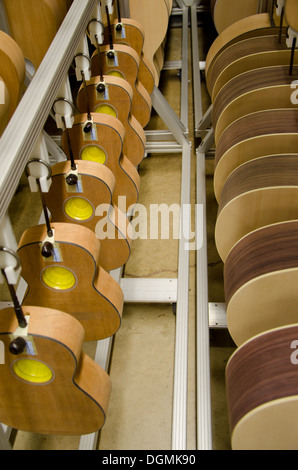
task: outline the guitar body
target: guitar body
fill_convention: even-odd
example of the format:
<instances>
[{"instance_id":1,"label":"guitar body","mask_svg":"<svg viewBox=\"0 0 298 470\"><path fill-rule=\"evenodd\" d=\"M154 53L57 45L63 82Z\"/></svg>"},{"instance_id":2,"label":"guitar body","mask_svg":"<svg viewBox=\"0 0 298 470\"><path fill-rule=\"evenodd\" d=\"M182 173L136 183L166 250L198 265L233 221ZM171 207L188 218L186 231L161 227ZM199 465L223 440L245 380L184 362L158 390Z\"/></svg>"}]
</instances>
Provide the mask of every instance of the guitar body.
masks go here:
<instances>
[{"instance_id":1,"label":"guitar body","mask_svg":"<svg viewBox=\"0 0 298 470\"><path fill-rule=\"evenodd\" d=\"M259 11L259 0L243 0L240 2L237 0L211 0L211 13L216 29L219 34L232 24L244 18L260 13L264 13L267 9L267 5L261 9L263 11Z\"/></svg>"},{"instance_id":2,"label":"guitar body","mask_svg":"<svg viewBox=\"0 0 298 470\"><path fill-rule=\"evenodd\" d=\"M140 23L145 31L145 38L143 51L145 55L154 66L155 68L155 85L158 86L160 77L160 65L156 57L165 38L167 32L169 19L169 5L168 1L152 0L149 2L146 0L129 0L130 18Z\"/></svg>"},{"instance_id":3,"label":"guitar body","mask_svg":"<svg viewBox=\"0 0 298 470\"><path fill-rule=\"evenodd\" d=\"M152 105L150 96L138 78L140 58L134 49L129 46L121 44L114 44L113 47L114 55L114 59L109 59L107 55L110 50L110 46L100 46L101 71L99 64L99 59L97 51L94 52L91 59L91 76L98 76L102 71L102 74L107 75L112 74L125 79L130 85L133 91L133 95L131 112L144 129L149 122L151 115L151 111Z\"/></svg>"},{"instance_id":4,"label":"guitar body","mask_svg":"<svg viewBox=\"0 0 298 470\"><path fill-rule=\"evenodd\" d=\"M9 35L2 31L0 31L0 76L5 85L4 90L4 95L10 98L6 104L5 102L5 107L7 107L6 120L8 121L13 114L21 98L24 91L25 75L25 59L19 46ZM6 127L1 124L2 129Z\"/></svg>"},{"instance_id":5,"label":"guitar body","mask_svg":"<svg viewBox=\"0 0 298 470\"><path fill-rule=\"evenodd\" d=\"M117 117L123 126L125 131L123 145L123 153L131 162L136 167L143 159L145 154L146 136L143 128L132 114L131 110L133 95L132 89L128 82L122 78L113 76L107 75L103 76L105 88L104 92L97 92L97 86L100 81L100 77L92 77L86 84L86 89L82 84L77 95L77 104L80 114L87 113L89 107L93 113L98 112L106 113Z\"/></svg>"},{"instance_id":6,"label":"guitar body","mask_svg":"<svg viewBox=\"0 0 298 470\"><path fill-rule=\"evenodd\" d=\"M82 225L93 231L100 240L100 250L98 263L106 271L115 270L126 263L130 255L131 240L126 236L129 223L127 217L117 207L112 204L112 198L115 182L112 172L106 167L95 162L78 160L76 164L79 181L75 186L67 184L66 178L71 171L70 161L61 162L52 166L52 182L49 192L44 194L46 205L50 211L53 222L70 223Z\"/></svg>"},{"instance_id":7,"label":"guitar body","mask_svg":"<svg viewBox=\"0 0 298 470\"><path fill-rule=\"evenodd\" d=\"M9 121L10 109L10 96L8 92L8 89L4 81L3 81L0 76L0 90L1 94L0 107L0 137Z\"/></svg>"},{"instance_id":8,"label":"guitar body","mask_svg":"<svg viewBox=\"0 0 298 470\"><path fill-rule=\"evenodd\" d=\"M27 229L22 236L18 248L18 254L20 258L22 267L22 276L28 285L23 304L55 308L74 316L84 327L86 341L93 341L109 337L115 334L120 327L123 304L123 294L119 285L98 263L100 247L100 242L92 231L85 227L68 223L53 223L51 227L54 231L55 247L55 255L47 258L41 255L41 247L47 236L46 225L39 225Z\"/></svg>"},{"instance_id":9,"label":"guitar body","mask_svg":"<svg viewBox=\"0 0 298 470\"><path fill-rule=\"evenodd\" d=\"M140 179L138 172L132 164L122 152L122 148L124 137L124 128L118 119L109 115L98 113L91 113L93 120L93 126L92 135L84 133L83 128L87 120L87 114L79 115L75 116L72 128L68 130L70 143L75 160L92 160L95 152L96 161L105 165L111 170L115 178L115 188L113 194L113 203L118 207L122 207L119 203L118 197L122 196L126 196L126 210L131 206L136 204L139 195ZM62 149L69 158L69 151L66 133L62 134Z\"/></svg>"},{"instance_id":10,"label":"guitar body","mask_svg":"<svg viewBox=\"0 0 298 470\"><path fill-rule=\"evenodd\" d=\"M293 155L274 155L255 159L245 163L234 170L227 179L224 185L219 204L215 230L215 238L217 250L221 258L225 262L229 252L238 241L249 233L264 226L284 221L298 219L298 154Z\"/></svg>"},{"instance_id":11,"label":"guitar body","mask_svg":"<svg viewBox=\"0 0 298 470\"><path fill-rule=\"evenodd\" d=\"M291 324L298 322L297 302L298 298L297 284L298 276L298 220L292 220L266 226L249 233L238 242L230 251L224 266L224 279L228 329L235 343L239 346L254 336L270 329Z\"/></svg>"},{"instance_id":12,"label":"guitar body","mask_svg":"<svg viewBox=\"0 0 298 470\"><path fill-rule=\"evenodd\" d=\"M140 23L132 19L126 18L121 18L121 24L122 28L118 32L119 23L115 19L111 25L111 29L113 44L125 44L133 48L137 53L140 59L138 77L140 81L150 95L153 91L155 83L154 80L154 66L150 62L150 61L145 55L143 51L145 38L145 32ZM104 33L104 43L105 45L109 44L109 30L106 26Z\"/></svg>"},{"instance_id":13,"label":"guitar body","mask_svg":"<svg viewBox=\"0 0 298 470\"><path fill-rule=\"evenodd\" d=\"M298 430L296 417L297 411L298 379L296 359L296 340L298 332L298 325L294 324L271 330L252 338L240 347L229 359L226 370L226 381L232 450L288 450L292 451L297 449L297 434ZM283 310L281 305L281 316Z\"/></svg>"},{"instance_id":14,"label":"guitar body","mask_svg":"<svg viewBox=\"0 0 298 470\"><path fill-rule=\"evenodd\" d=\"M263 35L267 35L276 34L277 28L272 26L268 12L247 17L240 20L225 29L213 42L209 49L206 59L205 72L206 80L208 80L208 76L212 69L214 62L217 57L224 49L241 40L253 37L260 37Z\"/></svg>"},{"instance_id":15,"label":"guitar body","mask_svg":"<svg viewBox=\"0 0 298 470\"><path fill-rule=\"evenodd\" d=\"M87 355L82 350L84 338L84 331L79 322L69 315L57 310L26 305L23 309L24 314L29 316L27 338L30 348L25 348L24 352L15 356L8 351L12 336L18 326L15 313L12 308L1 310L0 327L0 339L3 343L5 348L5 362L0 368L1 395L0 414L1 422L18 430L44 434L73 435L82 435L97 431L104 425L111 391L111 382L107 373Z\"/></svg>"},{"instance_id":16,"label":"guitar body","mask_svg":"<svg viewBox=\"0 0 298 470\"><path fill-rule=\"evenodd\" d=\"M298 31L298 19L297 21L298 8L297 1L293 0L287 0L285 3L284 12L287 23L294 31Z\"/></svg>"},{"instance_id":17,"label":"guitar body","mask_svg":"<svg viewBox=\"0 0 298 470\"><path fill-rule=\"evenodd\" d=\"M224 183L228 176L240 165L248 161L259 157L280 154L295 154L298 142L298 109L270 109L249 114L239 119L228 126L222 134L217 144L215 158L214 183L214 190L217 201L219 201Z\"/></svg>"},{"instance_id":18,"label":"guitar body","mask_svg":"<svg viewBox=\"0 0 298 470\"><path fill-rule=\"evenodd\" d=\"M228 82L218 94L213 104L212 118L212 122L214 130L215 142L216 144L224 130L233 122L246 115L255 112L275 108L273 109L296 107L297 105L289 99L294 90L290 87L293 81L293 76L289 74L289 66L276 66L274 67L265 67L254 69L236 76L236 77ZM293 73L297 73L298 67L293 67Z\"/></svg>"},{"instance_id":19,"label":"guitar body","mask_svg":"<svg viewBox=\"0 0 298 470\"><path fill-rule=\"evenodd\" d=\"M29 0L25 2L21 0L5 0L4 3L11 34L22 50L24 57L32 62L36 70L37 69L47 51L59 28L64 18L67 11L65 0Z\"/></svg>"},{"instance_id":20,"label":"guitar body","mask_svg":"<svg viewBox=\"0 0 298 470\"><path fill-rule=\"evenodd\" d=\"M289 67L291 50L287 47L284 34L279 42L278 30L276 34L246 39L238 42L225 49L216 59L209 75L208 88L213 102L221 90L230 80L243 73L259 68L283 65Z\"/></svg>"}]
</instances>

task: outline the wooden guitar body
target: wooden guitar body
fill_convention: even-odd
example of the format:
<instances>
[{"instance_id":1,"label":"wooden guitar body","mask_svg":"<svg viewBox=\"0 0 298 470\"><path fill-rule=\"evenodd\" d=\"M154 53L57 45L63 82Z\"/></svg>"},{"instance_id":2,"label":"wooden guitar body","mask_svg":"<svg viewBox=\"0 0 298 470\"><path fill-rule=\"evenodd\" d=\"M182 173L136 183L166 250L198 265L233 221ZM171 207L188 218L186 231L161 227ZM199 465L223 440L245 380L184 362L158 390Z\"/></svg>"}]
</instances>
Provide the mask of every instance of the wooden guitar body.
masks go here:
<instances>
[{"instance_id":1,"label":"wooden guitar body","mask_svg":"<svg viewBox=\"0 0 298 470\"><path fill-rule=\"evenodd\" d=\"M0 91L1 95L0 104L0 136L1 136L7 124L8 124L10 111L10 97L7 86L0 76Z\"/></svg>"},{"instance_id":2,"label":"wooden guitar body","mask_svg":"<svg viewBox=\"0 0 298 470\"><path fill-rule=\"evenodd\" d=\"M168 1L152 0L149 2L146 0L129 0L130 18L140 23L145 31L145 38L143 52L150 62L155 68L155 85L158 86L160 75L160 63L157 57L167 32L169 17L169 10L172 5Z\"/></svg>"},{"instance_id":3,"label":"wooden guitar body","mask_svg":"<svg viewBox=\"0 0 298 470\"><path fill-rule=\"evenodd\" d=\"M92 160L95 153L96 161L107 166L113 172L115 179L115 188L113 194L113 203L122 209L123 206L119 204L118 198L121 196L126 196L126 212L130 206L135 205L138 199L140 183L140 178L138 172L132 164L122 152L122 148L124 137L124 127L118 119L109 115L98 113L90 113L93 120L92 132L86 134L83 129L87 119L87 114L79 115L75 116L72 128L68 130L73 155L75 160ZM70 156L69 151L67 137L65 131L62 136L62 148L68 158Z\"/></svg>"},{"instance_id":4,"label":"wooden guitar body","mask_svg":"<svg viewBox=\"0 0 298 470\"><path fill-rule=\"evenodd\" d=\"M89 106L92 113L98 112L105 113L118 117L125 130L123 145L123 153L131 162L136 167L143 159L145 154L146 136L143 128L132 114L131 109L133 96L133 92L131 87L127 81L120 77L105 75L103 77L105 89L102 93L97 90L98 83L101 83L101 77L92 77L86 84L86 90L83 84L79 90L77 96L77 104L80 114L87 113Z\"/></svg>"},{"instance_id":5,"label":"wooden guitar body","mask_svg":"<svg viewBox=\"0 0 298 470\"><path fill-rule=\"evenodd\" d=\"M6 114L5 112L7 122L10 119L16 108L21 98L24 91L25 75L25 59L19 46L9 35L2 31L0 31L0 76L5 84L5 96L8 96L8 109ZM1 123L2 131L5 126Z\"/></svg>"},{"instance_id":6,"label":"wooden guitar body","mask_svg":"<svg viewBox=\"0 0 298 470\"><path fill-rule=\"evenodd\" d=\"M298 219L298 154L293 155L277 155L257 158L249 161L235 169L226 180L221 195L215 228L215 238L217 250L221 258L225 262L229 252L238 241L249 233L264 226L284 221Z\"/></svg>"},{"instance_id":7,"label":"wooden guitar body","mask_svg":"<svg viewBox=\"0 0 298 470\"><path fill-rule=\"evenodd\" d=\"M29 317L27 334L26 338L27 346L21 354L15 355L10 353L9 348L11 337L15 332L18 326L15 313L12 308L1 310L0 323L0 339L4 345L5 360L0 369L1 394L0 415L1 422L16 429L43 434L74 435L82 435L97 431L104 425L111 391L111 381L106 372L88 356L82 350L84 335L83 327L71 316L54 309L31 306L25 306L23 310L24 315Z\"/></svg>"},{"instance_id":8,"label":"wooden guitar body","mask_svg":"<svg viewBox=\"0 0 298 470\"><path fill-rule=\"evenodd\" d=\"M216 147L214 179L214 190L217 201L219 201L223 186L226 179L238 166L248 161L259 157L280 154L292 154L296 153L298 141L298 109L274 109L256 112L247 115L235 121L225 129L220 138Z\"/></svg>"},{"instance_id":9,"label":"wooden guitar body","mask_svg":"<svg viewBox=\"0 0 298 470\"><path fill-rule=\"evenodd\" d=\"M295 0L287 0L285 3L285 18L287 22L287 23L294 31L298 31L298 19L297 21L298 8L297 1Z\"/></svg>"},{"instance_id":10,"label":"wooden guitar body","mask_svg":"<svg viewBox=\"0 0 298 470\"><path fill-rule=\"evenodd\" d=\"M229 253L224 266L224 279L228 329L237 347L254 336L270 329L298 322L297 302L298 298L297 282L298 278L298 220L293 220L265 226L246 235L233 247Z\"/></svg>"},{"instance_id":11,"label":"wooden guitar body","mask_svg":"<svg viewBox=\"0 0 298 470\"><path fill-rule=\"evenodd\" d=\"M255 69L280 65L284 65L289 67L291 52L287 46L285 40L285 33L279 43L278 31L276 34L247 39L238 42L225 49L218 57L214 63L212 70L209 76L209 88L213 103L221 90L230 80L243 73ZM296 64L298 60L294 60Z\"/></svg>"},{"instance_id":12,"label":"wooden guitar body","mask_svg":"<svg viewBox=\"0 0 298 470\"><path fill-rule=\"evenodd\" d=\"M25 2L21 0L5 0L4 3L9 25L11 31L11 35L21 48L25 58L30 60L37 69L40 64L60 26L67 12L67 6L64 0L29 0Z\"/></svg>"},{"instance_id":13,"label":"wooden guitar body","mask_svg":"<svg viewBox=\"0 0 298 470\"><path fill-rule=\"evenodd\" d=\"M54 255L48 258L41 255L41 248L47 236L46 225L39 225L27 229L22 236L18 248L18 254L20 258L22 267L22 276L28 285L23 304L54 308L74 316L84 327L86 341L98 340L114 335L120 327L123 304L123 294L119 285L98 263L100 247L100 243L95 234L86 227L69 223L53 223L51 227L54 231L55 249Z\"/></svg>"},{"instance_id":14,"label":"wooden guitar body","mask_svg":"<svg viewBox=\"0 0 298 470\"><path fill-rule=\"evenodd\" d=\"M124 44L133 48L137 53L140 59L138 77L140 81L150 95L153 91L155 83L154 80L154 67L146 56L143 51L145 38L145 32L141 24L135 20L128 18L121 18L121 28L119 31L119 25L118 20L114 20L111 25L111 29L113 44ZM109 28L106 26L104 33L104 43L105 45L109 44Z\"/></svg>"},{"instance_id":15,"label":"wooden guitar body","mask_svg":"<svg viewBox=\"0 0 298 470\"><path fill-rule=\"evenodd\" d=\"M99 59L97 51L94 52L91 59L91 76L99 76L101 73L105 75L113 74L125 79L129 83L132 88L133 92L132 107L131 112L144 129L149 122L151 115L151 111L152 105L150 96L138 78L140 58L134 49L129 46L121 44L113 44L113 50L114 58L108 58L108 54L110 51L110 46L100 46L101 71L99 64Z\"/></svg>"},{"instance_id":16,"label":"wooden guitar body","mask_svg":"<svg viewBox=\"0 0 298 470\"><path fill-rule=\"evenodd\" d=\"M296 340L298 336L298 324L293 324L267 331L250 339L238 349L229 359L226 370L226 385L232 445L232 450L288 450L292 451L297 449L297 437L298 429L296 416L297 412L298 380L296 356ZM283 310L281 305L281 316Z\"/></svg>"},{"instance_id":17,"label":"wooden guitar body","mask_svg":"<svg viewBox=\"0 0 298 470\"><path fill-rule=\"evenodd\" d=\"M218 94L213 104L212 121L215 139L216 144L224 130L233 122L245 115L255 112L275 108L273 109L296 107L295 102L290 99L293 92L292 84L293 80L293 76L289 74L289 65L284 66L264 67L254 69L236 76L226 84ZM293 66L293 74L298 72L298 66Z\"/></svg>"},{"instance_id":18,"label":"wooden guitar body","mask_svg":"<svg viewBox=\"0 0 298 470\"><path fill-rule=\"evenodd\" d=\"M259 4L259 0L243 0L240 2L237 0L211 0L211 13L216 29L219 34L232 24L244 18L254 15L258 13L262 13L266 12L266 8L263 7L263 11L261 12L258 11Z\"/></svg>"},{"instance_id":19,"label":"wooden guitar body","mask_svg":"<svg viewBox=\"0 0 298 470\"><path fill-rule=\"evenodd\" d=\"M230 46L234 43L247 38L255 37L259 37L263 35L270 35L276 33L277 28L271 24L269 13L264 13L247 17L240 20L226 28L213 42L209 49L206 59L205 71L206 79L208 81L208 76L212 69L214 61L219 53L221 53L226 48Z\"/></svg>"},{"instance_id":20,"label":"wooden guitar body","mask_svg":"<svg viewBox=\"0 0 298 470\"><path fill-rule=\"evenodd\" d=\"M72 223L85 226L94 232L100 241L99 265L106 271L114 270L125 264L130 256L131 241L127 235L129 222L125 214L120 211L117 206L112 204L112 199L115 183L115 179L111 171L106 167L95 162L79 160L75 162L77 169L78 182L75 186L67 184L67 178L71 171L71 165L70 161L58 163L52 167L52 183L49 192L43 194L46 204L51 213L53 222Z\"/></svg>"}]
</instances>

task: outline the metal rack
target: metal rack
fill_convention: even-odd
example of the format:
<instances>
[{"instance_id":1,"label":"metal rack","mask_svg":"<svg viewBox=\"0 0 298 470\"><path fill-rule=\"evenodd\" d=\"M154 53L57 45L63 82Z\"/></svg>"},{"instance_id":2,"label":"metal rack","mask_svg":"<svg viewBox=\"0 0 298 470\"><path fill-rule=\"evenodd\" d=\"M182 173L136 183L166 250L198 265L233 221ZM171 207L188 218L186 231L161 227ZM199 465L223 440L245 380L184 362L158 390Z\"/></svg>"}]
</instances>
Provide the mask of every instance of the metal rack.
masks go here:
<instances>
[{"instance_id":1,"label":"metal rack","mask_svg":"<svg viewBox=\"0 0 298 470\"><path fill-rule=\"evenodd\" d=\"M52 104L56 97L60 86L66 75L79 43L86 30L87 25L98 0L74 0L66 17L14 114L0 140L1 171L0 178L0 226L7 217L7 211L29 157L50 113ZM149 279L126 279L122 277L122 268L110 273L120 284L124 292L125 302L163 302L176 304L176 325L172 425L172 450L185 450L187 446L187 400L188 378L187 372L188 356L188 318L189 252L186 248L189 242L190 226L190 213L181 210L178 270L178 279L153 280ZM163 153L173 152L182 154L181 196L180 203L181 208L190 204L191 146L188 136L188 39L188 17L191 9L192 27L195 27L195 16L197 5L196 0L176 0L177 5L175 14L182 14L181 107L181 117L177 116L158 88L154 89L152 96L153 107L167 126L168 131L147 132L147 151ZM114 337L98 342L94 360L104 368L108 368ZM81 436L79 450L90 450L95 448L97 441L97 433ZM9 441L10 429L0 424L0 449L11 449ZM129 1L123 0L122 5L123 16L129 16ZM16 244L15 240L11 240L11 248L15 248ZM55 143L47 141L47 145L55 147ZM18 128L18 139L14 134ZM196 36L193 29L193 41Z\"/></svg>"}]
</instances>

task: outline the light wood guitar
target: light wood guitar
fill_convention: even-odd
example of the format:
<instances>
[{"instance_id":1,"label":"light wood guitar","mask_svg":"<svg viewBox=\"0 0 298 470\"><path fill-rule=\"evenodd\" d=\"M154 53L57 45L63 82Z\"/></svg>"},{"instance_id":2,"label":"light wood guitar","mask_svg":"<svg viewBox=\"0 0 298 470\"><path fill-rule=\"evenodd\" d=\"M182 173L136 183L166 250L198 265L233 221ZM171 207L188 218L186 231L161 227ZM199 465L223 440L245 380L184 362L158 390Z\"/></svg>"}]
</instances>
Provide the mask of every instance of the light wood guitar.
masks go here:
<instances>
[{"instance_id":1,"label":"light wood guitar","mask_svg":"<svg viewBox=\"0 0 298 470\"><path fill-rule=\"evenodd\" d=\"M217 250L221 258L225 262L229 252L236 243L250 232L267 225L288 220L298 219L298 154L290 155L273 155L248 161L234 170L227 179L224 185L219 204L215 230L215 239Z\"/></svg>"},{"instance_id":2,"label":"light wood guitar","mask_svg":"<svg viewBox=\"0 0 298 470\"><path fill-rule=\"evenodd\" d=\"M12 37L17 42L21 49L25 58L30 60L37 69L47 51L59 28L67 12L67 5L65 0L29 0L25 2L21 0L4 0L4 4Z\"/></svg>"},{"instance_id":3,"label":"light wood guitar","mask_svg":"<svg viewBox=\"0 0 298 470\"><path fill-rule=\"evenodd\" d=\"M159 50L165 38L167 32L169 19L169 9L170 5L167 1L153 0L149 2L146 0L129 0L130 18L139 22L143 27L145 32L144 53L149 60L151 64L154 64L155 70L155 85L158 86L160 78L160 63L156 58L156 54Z\"/></svg>"},{"instance_id":4,"label":"light wood guitar","mask_svg":"<svg viewBox=\"0 0 298 470\"><path fill-rule=\"evenodd\" d=\"M247 234L234 246L229 253L224 266L224 281L228 329L236 345L240 345L255 335L276 327L297 323L297 303L298 293L296 286L298 275L298 220L293 220L265 226Z\"/></svg>"},{"instance_id":5,"label":"light wood guitar","mask_svg":"<svg viewBox=\"0 0 298 470\"><path fill-rule=\"evenodd\" d=\"M259 37L263 35L270 35L276 31L276 26L272 26L270 19L270 15L267 13L254 15L241 19L224 30L213 42L206 57L205 74L207 80L208 80L208 76L212 69L214 60L216 59L217 55L221 53L224 49L241 40L253 37Z\"/></svg>"},{"instance_id":6,"label":"light wood guitar","mask_svg":"<svg viewBox=\"0 0 298 470\"><path fill-rule=\"evenodd\" d=\"M4 92L8 99L8 103L5 103L5 109L7 106L7 113L5 113L6 124L1 123L2 132L14 112L24 92L25 74L26 67L25 66L25 60L22 52L19 46L14 39L4 32L0 30L0 76L5 85Z\"/></svg>"},{"instance_id":7,"label":"light wood guitar","mask_svg":"<svg viewBox=\"0 0 298 470\"><path fill-rule=\"evenodd\" d=\"M238 75L227 83L218 94L213 104L212 117L212 123L214 130L215 143L217 143L220 137L226 128L235 121L245 115L262 110L297 107L294 100L290 100L293 92L292 84L294 76L289 74L289 65L285 66L263 67L254 69ZM293 74L297 74L298 66L293 66Z\"/></svg>"},{"instance_id":8,"label":"light wood guitar","mask_svg":"<svg viewBox=\"0 0 298 470\"><path fill-rule=\"evenodd\" d=\"M54 232L54 249L48 257L41 254L41 249L48 239L46 224L28 228L23 234L18 245L18 255L21 261L22 269L22 275L28 286L22 305L34 305L62 310L76 318L84 327L86 341L93 341L109 337L115 334L119 329L121 322L123 303L123 293L117 282L98 264L100 248L100 243L95 234L86 227L69 223L52 223L51 228Z\"/></svg>"},{"instance_id":9,"label":"light wood guitar","mask_svg":"<svg viewBox=\"0 0 298 470\"><path fill-rule=\"evenodd\" d=\"M266 13L268 10L267 2L262 2L260 4L259 0L242 0L242 2L235 0L211 0L210 9L211 7L211 13L216 29L219 34L223 31L228 27L238 21L244 18L261 13Z\"/></svg>"},{"instance_id":10,"label":"light wood guitar","mask_svg":"<svg viewBox=\"0 0 298 470\"><path fill-rule=\"evenodd\" d=\"M45 203L50 211L52 222L58 222L78 224L87 227L94 232L100 241L99 265L106 271L116 269L125 264L130 256L131 241L127 234L129 223L125 214L118 209L112 202L112 198L115 185L115 179L113 173L107 167L96 162L79 160L74 162L77 170L73 173L70 161L57 163L52 167L51 186L49 192L44 194ZM72 178L74 173L78 180L73 185Z\"/></svg>"},{"instance_id":11,"label":"light wood guitar","mask_svg":"<svg viewBox=\"0 0 298 470\"><path fill-rule=\"evenodd\" d=\"M62 148L68 158L70 157L70 152L67 134L68 134L73 155L75 160L91 160L107 166L113 173L115 177L115 188L113 194L113 203L118 207L123 208L118 199L121 196L125 196L126 200L125 211L137 202L139 193L140 179L138 172L122 151L124 135L124 128L119 120L113 116L99 113L91 113L91 117L93 122L89 133L84 131L88 118L88 114L78 115L75 116L72 128L62 134Z\"/></svg>"},{"instance_id":12,"label":"light wood guitar","mask_svg":"<svg viewBox=\"0 0 298 470\"><path fill-rule=\"evenodd\" d=\"M297 423L296 419L298 382L296 355L298 331L297 323L268 331L252 338L235 351L228 362L226 370L226 382L228 407L231 435L231 445L233 450L297 450ZM283 309L281 305L280 315L283 316Z\"/></svg>"},{"instance_id":13,"label":"light wood guitar","mask_svg":"<svg viewBox=\"0 0 298 470\"><path fill-rule=\"evenodd\" d=\"M24 315L29 318L27 334L25 338L26 346L21 354L15 355L10 352L10 344L18 326L15 314L12 308L1 310L0 321L0 339L4 346L5 361L0 368L1 395L0 414L1 422L15 429L43 434L72 435L83 435L98 431L105 423L111 390L111 381L107 373L82 350L84 338L84 330L80 323L71 316L63 312L53 309L34 306L23 306Z\"/></svg>"},{"instance_id":14,"label":"light wood guitar","mask_svg":"<svg viewBox=\"0 0 298 470\"><path fill-rule=\"evenodd\" d=\"M214 63L208 79L208 86L210 95L213 102L222 88L232 79L238 75L253 69L267 66L284 65L290 65L290 60L291 52L286 43L285 38L285 34L281 36L281 41L279 41L279 34L277 30L275 34L269 35L241 40L227 48L218 56Z\"/></svg>"},{"instance_id":15,"label":"light wood guitar","mask_svg":"<svg viewBox=\"0 0 298 470\"><path fill-rule=\"evenodd\" d=\"M224 183L228 176L241 164L253 159L263 156L279 154L292 154L296 153L298 141L298 109L274 109L256 112L247 115L235 121L225 129L219 140L216 148L214 178L214 191L217 201L219 201Z\"/></svg>"},{"instance_id":16,"label":"light wood guitar","mask_svg":"<svg viewBox=\"0 0 298 470\"><path fill-rule=\"evenodd\" d=\"M109 75L91 77L86 83L86 87L82 84L78 92L76 100L77 106L81 114L87 113L89 109L94 113L96 112L109 114L119 119L124 128L123 153L135 167L141 163L145 155L146 137L145 132L143 128L131 112L133 93L132 89L128 82L122 78Z\"/></svg>"},{"instance_id":17,"label":"light wood guitar","mask_svg":"<svg viewBox=\"0 0 298 470\"><path fill-rule=\"evenodd\" d=\"M296 0L286 0L285 5L285 18L287 22L287 23L293 30L297 32L298 30L298 22L297 18L298 12L298 5Z\"/></svg>"},{"instance_id":18,"label":"light wood guitar","mask_svg":"<svg viewBox=\"0 0 298 470\"><path fill-rule=\"evenodd\" d=\"M113 44L125 44L133 48L137 53L140 59L138 77L140 81L150 95L152 94L155 83L154 80L154 66L146 56L143 51L145 36L145 32L141 24L135 20L126 18L120 18L114 20L111 24L111 28L105 26L104 35L104 44L109 45L109 36L112 35Z\"/></svg>"},{"instance_id":19,"label":"light wood guitar","mask_svg":"<svg viewBox=\"0 0 298 470\"><path fill-rule=\"evenodd\" d=\"M129 46L121 44L113 44L113 48L112 53L110 46L101 46L99 55L97 50L92 54L91 63L91 76L107 75L111 74L121 77L128 81L133 91L132 107L131 112L144 129L149 122L151 115L151 111L152 105L151 98L149 94L138 78L139 65L140 61L139 57L135 50ZM112 58L108 58L110 53L112 54ZM99 64L99 58L101 62Z\"/></svg>"}]
</instances>

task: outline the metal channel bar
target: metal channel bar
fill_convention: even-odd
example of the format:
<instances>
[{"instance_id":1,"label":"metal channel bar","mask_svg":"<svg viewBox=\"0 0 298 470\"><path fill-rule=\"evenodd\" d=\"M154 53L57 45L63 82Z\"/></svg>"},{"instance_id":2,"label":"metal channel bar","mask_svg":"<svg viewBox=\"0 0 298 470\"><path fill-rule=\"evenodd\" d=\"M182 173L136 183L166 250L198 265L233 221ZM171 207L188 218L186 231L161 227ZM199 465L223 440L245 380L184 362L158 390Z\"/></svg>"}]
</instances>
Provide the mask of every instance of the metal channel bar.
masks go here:
<instances>
[{"instance_id":1,"label":"metal channel bar","mask_svg":"<svg viewBox=\"0 0 298 470\"><path fill-rule=\"evenodd\" d=\"M196 168L197 174L196 178L197 204L197 209L202 209L197 211L196 222L196 241L197 245L196 258L197 265L196 272L197 276L196 283L196 291L197 295L196 302L196 309L197 329L196 333L197 343L197 450L212 450L212 444L211 402L210 375L210 355L209 332L209 313L208 290L207 245L206 212L206 195L205 172L205 154L197 150L196 157Z\"/></svg>"},{"instance_id":2,"label":"metal channel bar","mask_svg":"<svg viewBox=\"0 0 298 470\"><path fill-rule=\"evenodd\" d=\"M191 7L191 25L192 47L192 59L193 81L194 109L194 128L195 136L198 137L198 132L197 134L198 127L203 115L202 106L201 81L200 65L199 48L198 36L197 19L197 6L195 1ZM198 0L198 4L200 4L202 0Z\"/></svg>"},{"instance_id":3,"label":"metal channel bar","mask_svg":"<svg viewBox=\"0 0 298 470\"><path fill-rule=\"evenodd\" d=\"M37 71L5 130L0 141L0 162L1 166L0 183L0 221L7 211L33 147L45 123L57 94L62 81L67 74L79 42L85 31L93 10L98 0L74 0L70 9Z\"/></svg>"}]
</instances>

